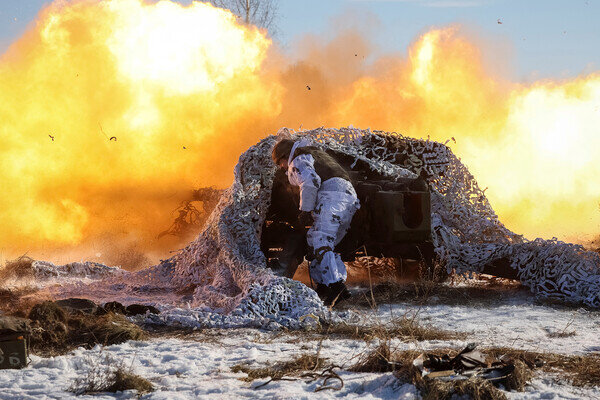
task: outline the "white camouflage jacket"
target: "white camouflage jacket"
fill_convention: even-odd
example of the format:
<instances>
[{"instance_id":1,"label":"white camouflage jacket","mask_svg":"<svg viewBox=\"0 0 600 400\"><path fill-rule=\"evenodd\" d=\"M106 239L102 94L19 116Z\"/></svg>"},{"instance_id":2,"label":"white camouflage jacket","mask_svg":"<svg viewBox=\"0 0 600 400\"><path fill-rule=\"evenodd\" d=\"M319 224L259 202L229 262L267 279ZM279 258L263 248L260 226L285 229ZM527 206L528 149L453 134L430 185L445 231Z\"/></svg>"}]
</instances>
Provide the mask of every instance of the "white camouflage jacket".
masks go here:
<instances>
[{"instance_id":1,"label":"white camouflage jacket","mask_svg":"<svg viewBox=\"0 0 600 400\"><path fill-rule=\"evenodd\" d=\"M288 171L287 173L290 184L300 187L300 211L311 211L315 208L317 200L317 194L321 184L321 179L314 169L314 163L315 161L312 155L308 154L302 154L289 161L288 159ZM292 156L295 149L293 147Z\"/></svg>"}]
</instances>

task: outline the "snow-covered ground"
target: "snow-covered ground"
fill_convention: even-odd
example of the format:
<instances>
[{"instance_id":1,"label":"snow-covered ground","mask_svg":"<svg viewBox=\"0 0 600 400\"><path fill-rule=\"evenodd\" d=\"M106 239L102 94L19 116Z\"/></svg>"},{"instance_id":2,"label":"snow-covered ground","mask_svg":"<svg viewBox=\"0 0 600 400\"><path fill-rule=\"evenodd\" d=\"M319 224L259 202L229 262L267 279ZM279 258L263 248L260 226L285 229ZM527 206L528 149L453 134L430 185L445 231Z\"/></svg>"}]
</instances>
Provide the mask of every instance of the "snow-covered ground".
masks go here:
<instances>
[{"instance_id":1,"label":"snow-covered ground","mask_svg":"<svg viewBox=\"0 0 600 400\"><path fill-rule=\"evenodd\" d=\"M468 342L475 342L483 346L498 346L516 348L530 351L569 354L579 354L600 353L600 312L583 309L559 309L541 305L523 304L499 304L489 308L466 306L432 305L419 307L400 305L380 306L381 319L393 315L413 314L416 312L420 320L446 330L453 331L468 332ZM572 335L555 335L560 333Z\"/></svg>"},{"instance_id":2,"label":"snow-covered ground","mask_svg":"<svg viewBox=\"0 0 600 400\"><path fill-rule=\"evenodd\" d=\"M253 398L280 399L327 399L331 398L392 399L419 399L419 393L413 385L400 381L390 374L338 372L345 384L341 390L314 391L322 382L307 382L303 379L274 381L261 388L255 388L268 379L259 379L251 383L240 380L247 374L232 372L231 367L237 364L259 367L278 361L286 361L303 354L315 354L320 342L294 333L265 331L258 329L209 329L179 337L159 337L146 341L136 341L90 350L79 349L67 355L53 358L31 357L31 365L23 370L0 370L0 399L60 399L73 397L105 399L120 398L136 398L136 392L77 396L67 391L76 378L84 376L91 359L101 363L106 357L121 361L154 384L156 391L141 397L145 399L183 399L206 398L230 399ZM468 333L466 340L409 342L393 341L392 347L396 349L430 349L436 347L460 347L475 341L482 346L505 346L530 350L568 354L587 354L600 352L600 312L580 309L534 304L531 296L521 295L516 298L487 305L447 305L432 299L429 305L419 306L408 304L381 305L378 310L357 310L365 317L384 321L389 318L417 313L420 322L444 329ZM570 385L558 376L538 375L522 393L507 393L509 399L600 399L600 387L578 388ZM328 358L329 362L345 367L353 365L366 348L376 344L358 340L328 338L321 343L320 357ZM552 333L575 332L571 337L553 337Z\"/></svg>"}]
</instances>

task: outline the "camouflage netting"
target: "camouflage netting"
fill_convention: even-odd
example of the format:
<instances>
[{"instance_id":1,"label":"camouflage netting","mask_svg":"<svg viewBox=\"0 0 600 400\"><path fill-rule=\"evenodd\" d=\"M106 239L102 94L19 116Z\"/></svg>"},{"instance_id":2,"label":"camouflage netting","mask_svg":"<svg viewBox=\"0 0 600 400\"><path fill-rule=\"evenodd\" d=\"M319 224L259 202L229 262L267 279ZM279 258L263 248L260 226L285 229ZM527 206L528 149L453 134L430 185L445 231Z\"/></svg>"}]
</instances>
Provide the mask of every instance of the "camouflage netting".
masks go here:
<instances>
[{"instance_id":1,"label":"camouflage netting","mask_svg":"<svg viewBox=\"0 0 600 400\"><path fill-rule=\"evenodd\" d=\"M407 138L400 135L351 128L333 129L319 129L295 133L284 130L283 134L311 139L317 145L361 160L379 174L389 177L415 177L424 171L431 189L432 213L432 234L436 253L449 269L460 273L481 271L484 266L494 260L506 257L518 272L521 281L539 297L600 307L600 257L597 253L585 251L583 247L554 240L528 240L508 230L498 219L483 192L467 169L445 145L432 141ZM266 266L266 259L260 248L261 230L269 204L275 169L269 154L278 137L271 135L242 154L236 167L233 185L225 191L198 238L174 257L157 266L126 277L118 275L106 280L109 285L95 285L96 293L133 292L141 295L178 290L188 295L184 298L191 306L208 313L222 325L236 325L226 318L237 318L247 322L251 320L293 327L303 321L333 317L319 300L314 292L299 282L277 276ZM62 296L76 294L77 290L67 291L63 288Z\"/></svg>"},{"instance_id":2,"label":"camouflage netting","mask_svg":"<svg viewBox=\"0 0 600 400\"><path fill-rule=\"evenodd\" d=\"M491 261L507 256L512 267L517 269L521 281L540 297L570 302L580 302L593 307L600 307L600 256L596 253L586 251L580 246L553 240L540 240L529 241L507 229L498 219L483 192L467 169L445 145L433 141L410 139L400 135L346 128L338 129L320 129L297 133L293 136L310 138L318 145L366 162L375 171L389 177L417 176L424 168L432 193L432 230L435 249L449 271L464 272L478 272ZM260 250L260 231L270 200L271 187L275 171L269 155L277 137L270 136L251 148L241 156L235 171L235 182L223 196L202 234L176 257L175 280L181 284L192 282L197 285L194 294L195 300L231 311L244 299L252 299L245 304L274 312L301 308L308 295L303 284L288 282L285 289L292 292L282 298L282 292L270 293L269 287L283 289L273 282L287 282L284 278L276 277L267 269L265 257Z\"/></svg>"}]
</instances>

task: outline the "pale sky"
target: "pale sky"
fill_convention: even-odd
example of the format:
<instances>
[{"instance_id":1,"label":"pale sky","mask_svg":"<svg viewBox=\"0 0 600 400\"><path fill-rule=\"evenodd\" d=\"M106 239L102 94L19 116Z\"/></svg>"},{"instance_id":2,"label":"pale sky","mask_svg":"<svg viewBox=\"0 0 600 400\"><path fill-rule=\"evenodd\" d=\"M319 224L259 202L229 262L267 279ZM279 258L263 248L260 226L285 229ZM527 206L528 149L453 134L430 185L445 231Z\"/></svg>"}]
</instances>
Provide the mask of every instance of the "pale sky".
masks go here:
<instances>
[{"instance_id":1,"label":"pale sky","mask_svg":"<svg viewBox=\"0 0 600 400\"><path fill-rule=\"evenodd\" d=\"M422 33L433 27L439 27L459 23L488 45L481 48L487 60L502 60L503 68L510 79L522 82L528 82L542 78L567 78L600 70L600 0L279 0L278 32L276 39L285 48L290 49L295 40L306 34L330 36L334 26L358 27L379 47L379 53L406 54L407 47ZM49 0L0 0L0 53L4 52L10 43L20 36L35 19L38 12ZM191 0L178 0L188 4Z\"/></svg>"}]
</instances>

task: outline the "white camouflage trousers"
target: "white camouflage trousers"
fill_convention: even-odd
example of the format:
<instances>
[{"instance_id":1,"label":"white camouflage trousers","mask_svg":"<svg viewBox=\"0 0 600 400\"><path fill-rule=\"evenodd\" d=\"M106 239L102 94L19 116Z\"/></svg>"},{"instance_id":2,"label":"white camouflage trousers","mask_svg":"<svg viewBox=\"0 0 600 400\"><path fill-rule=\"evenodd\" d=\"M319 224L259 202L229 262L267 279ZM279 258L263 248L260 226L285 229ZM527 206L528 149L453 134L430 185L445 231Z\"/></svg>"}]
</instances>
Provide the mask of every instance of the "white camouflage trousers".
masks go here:
<instances>
[{"instance_id":1,"label":"white camouflage trousers","mask_svg":"<svg viewBox=\"0 0 600 400\"><path fill-rule=\"evenodd\" d=\"M340 178L332 178L322 183L317 195L317 201L316 206L312 214L314 222L307 234L307 243L314 249L315 257L310 263L309 272L313 281L327 285L341 280L345 281L347 277L346 268L339 254L333 251L334 247L342 240L350 226L353 215L360 208L360 204L352 184L347 180Z\"/></svg>"}]
</instances>

